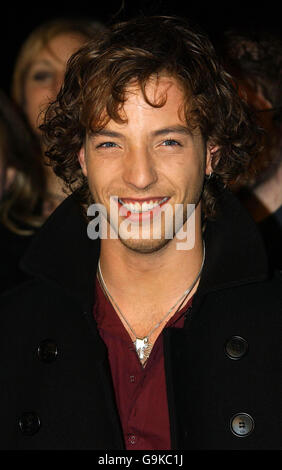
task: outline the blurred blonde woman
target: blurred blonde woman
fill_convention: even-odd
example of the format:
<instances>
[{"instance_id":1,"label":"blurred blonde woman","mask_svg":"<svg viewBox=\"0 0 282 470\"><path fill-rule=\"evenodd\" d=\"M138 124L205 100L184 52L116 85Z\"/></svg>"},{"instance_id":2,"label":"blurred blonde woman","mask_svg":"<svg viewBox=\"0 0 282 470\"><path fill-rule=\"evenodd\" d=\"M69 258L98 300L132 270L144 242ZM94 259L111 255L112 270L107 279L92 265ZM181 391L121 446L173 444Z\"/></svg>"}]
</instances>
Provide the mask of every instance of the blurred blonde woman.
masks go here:
<instances>
[{"instance_id":1,"label":"blurred blonde woman","mask_svg":"<svg viewBox=\"0 0 282 470\"><path fill-rule=\"evenodd\" d=\"M13 103L0 89L0 237L1 241L0 258L0 293L26 280L27 275L22 272L19 263L34 234L65 196L56 176L51 169L44 161L44 148L38 127L42 121L45 109L50 101L54 100L62 84L67 61L71 55L87 41L102 34L105 28L102 24L88 20L59 19L43 24L33 31L22 45L15 63L12 85L12 93Z\"/></svg>"},{"instance_id":2,"label":"blurred blonde woman","mask_svg":"<svg viewBox=\"0 0 282 470\"><path fill-rule=\"evenodd\" d=\"M27 120L32 130L39 140L41 148L41 155L38 155L45 167L46 185L45 195L42 202L42 217L44 221L62 200L65 196L61 184L51 169L44 164L43 154L44 150L39 127L43 119L44 111L50 102L55 99L63 81L67 61L73 53L77 51L85 42L102 34L105 28L100 22L84 19L56 19L41 25L30 34L22 45L15 63L12 84L12 97L17 104Z\"/></svg>"},{"instance_id":3,"label":"blurred blonde woman","mask_svg":"<svg viewBox=\"0 0 282 470\"><path fill-rule=\"evenodd\" d=\"M45 176L44 169L38 157L40 150L37 140L13 104L4 92L0 89L0 207L0 292L12 287L26 279L27 275L22 272L19 266L20 258L30 242L36 229L42 224L41 205L45 192Z\"/></svg>"}]
</instances>

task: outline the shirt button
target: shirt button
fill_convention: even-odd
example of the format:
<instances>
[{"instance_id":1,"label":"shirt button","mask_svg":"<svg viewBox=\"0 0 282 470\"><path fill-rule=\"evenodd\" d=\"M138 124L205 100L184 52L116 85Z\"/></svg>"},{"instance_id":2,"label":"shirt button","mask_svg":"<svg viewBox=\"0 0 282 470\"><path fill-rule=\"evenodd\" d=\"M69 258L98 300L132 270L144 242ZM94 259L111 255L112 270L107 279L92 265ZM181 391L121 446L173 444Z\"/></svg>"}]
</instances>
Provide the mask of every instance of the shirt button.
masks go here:
<instances>
[{"instance_id":1,"label":"shirt button","mask_svg":"<svg viewBox=\"0 0 282 470\"><path fill-rule=\"evenodd\" d=\"M130 377L130 382L133 383L135 382L135 377L136 376L132 375Z\"/></svg>"},{"instance_id":2,"label":"shirt button","mask_svg":"<svg viewBox=\"0 0 282 470\"><path fill-rule=\"evenodd\" d=\"M41 426L41 422L39 416L34 412L24 412L21 416L19 420L19 426L22 433L27 436L31 436L37 433L39 430Z\"/></svg>"},{"instance_id":3,"label":"shirt button","mask_svg":"<svg viewBox=\"0 0 282 470\"><path fill-rule=\"evenodd\" d=\"M254 427L254 421L252 417L248 414L246 413L240 413L233 416L230 421L230 425L232 433L238 437L245 437L249 435L253 431Z\"/></svg>"},{"instance_id":4,"label":"shirt button","mask_svg":"<svg viewBox=\"0 0 282 470\"><path fill-rule=\"evenodd\" d=\"M128 440L131 445L132 445L136 444L137 438L136 436L132 434L133 435L129 435Z\"/></svg>"},{"instance_id":5,"label":"shirt button","mask_svg":"<svg viewBox=\"0 0 282 470\"><path fill-rule=\"evenodd\" d=\"M248 345L247 341L243 338L239 336L233 336L226 342L225 347L225 352L228 357L233 360L237 360L243 358L246 354L248 350Z\"/></svg>"},{"instance_id":6,"label":"shirt button","mask_svg":"<svg viewBox=\"0 0 282 470\"><path fill-rule=\"evenodd\" d=\"M43 362L46 363L50 363L54 362L57 358L58 353L58 349L56 343L52 340L48 339L44 339L39 345L37 351L38 358Z\"/></svg>"}]
</instances>

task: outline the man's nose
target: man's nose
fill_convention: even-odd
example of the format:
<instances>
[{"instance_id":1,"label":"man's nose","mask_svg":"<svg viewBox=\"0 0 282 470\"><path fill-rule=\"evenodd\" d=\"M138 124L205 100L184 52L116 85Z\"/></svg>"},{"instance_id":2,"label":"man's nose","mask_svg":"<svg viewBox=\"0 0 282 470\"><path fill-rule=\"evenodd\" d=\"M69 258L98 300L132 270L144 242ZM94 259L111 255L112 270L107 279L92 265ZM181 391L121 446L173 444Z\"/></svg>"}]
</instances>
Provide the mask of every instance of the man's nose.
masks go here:
<instances>
[{"instance_id":1,"label":"man's nose","mask_svg":"<svg viewBox=\"0 0 282 470\"><path fill-rule=\"evenodd\" d=\"M153 159L148 149L131 149L125 157L123 174L123 178L126 183L131 186L141 190L147 189L157 181L157 173Z\"/></svg>"}]
</instances>

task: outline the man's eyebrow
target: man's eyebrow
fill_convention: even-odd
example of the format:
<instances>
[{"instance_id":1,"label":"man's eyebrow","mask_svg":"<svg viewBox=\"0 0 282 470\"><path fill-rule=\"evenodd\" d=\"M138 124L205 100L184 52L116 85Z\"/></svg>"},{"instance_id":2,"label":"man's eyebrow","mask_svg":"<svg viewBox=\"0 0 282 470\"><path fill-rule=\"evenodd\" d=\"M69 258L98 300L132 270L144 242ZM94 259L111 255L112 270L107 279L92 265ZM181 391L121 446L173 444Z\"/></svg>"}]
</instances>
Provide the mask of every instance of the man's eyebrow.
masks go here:
<instances>
[{"instance_id":1,"label":"man's eyebrow","mask_svg":"<svg viewBox=\"0 0 282 470\"><path fill-rule=\"evenodd\" d=\"M171 126L166 128L162 128L158 130L152 132L152 135L155 136L161 136L166 135L170 133L176 133L184 135L191 135L191 132L187 127L179 125L174 125L176 126Z\"/></svg>"},{"instance_id":2,"label":"man's eyebrow","mask_svg":"<svg viewBox=\"0 0 282 470\"><path fill-rule=\"evenodd\" d=\"M102 129L98 131L92 131L90 134L90 136L95 138L96 137L102 136L116 138L122 138L123 136L122 134L118 132L105 129Z\"/></svg>"},{"instance_id":3,"label":"man's eyebrow","mask_svg":"<svg viewBox=\"0 0 282 470\"><path fill-rule=\"evenodd\" d=\"M170 133L176 133L184 135L191 135L191 132L187 127L179 125L174 125L176 126L172 126L163 128L156 130L151 133L154 137L166 135ZM115 138L123 138L124 136L123 134L116 131L109 130L105 129L101 129L96 131L95 130L90 133L91 137L95 138L101 136Z\"/></svg>"}]
</instances>

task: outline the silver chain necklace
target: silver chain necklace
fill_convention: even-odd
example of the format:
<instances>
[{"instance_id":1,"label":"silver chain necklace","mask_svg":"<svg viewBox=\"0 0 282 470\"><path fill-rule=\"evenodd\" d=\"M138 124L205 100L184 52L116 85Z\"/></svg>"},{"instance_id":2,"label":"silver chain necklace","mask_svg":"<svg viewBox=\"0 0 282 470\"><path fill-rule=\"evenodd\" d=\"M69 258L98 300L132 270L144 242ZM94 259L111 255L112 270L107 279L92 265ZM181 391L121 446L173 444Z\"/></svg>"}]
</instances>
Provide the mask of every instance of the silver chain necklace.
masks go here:
<instances>
[{"instance_id":1,"label":"silver chain necklace","mask_svg":"<svg viewBox=\"0 0 282 470\"><path fill-rule=\"evenodd\" d=\"M168 311L162 319L156 324L153 327L145 337L139 338L121 311L119 307L113 298L108 289L104 280L101 270L100 263L100 258L98 264L98 274L102 284L102 286L107 295L132 333L136 339L133 342L136 352L142 365L147 360L153 346L149 343L149 339L152 334L169 315L179 303L187 297L195 285L199 278L201 274L203 267L205 259L205 244L203 241L203 257L200 269L195 279L188 289L185 290L185 291L177 301ZM175 313L177 312L181 304L180 304L178 308Z\"/></svg>"}]
</instances>

